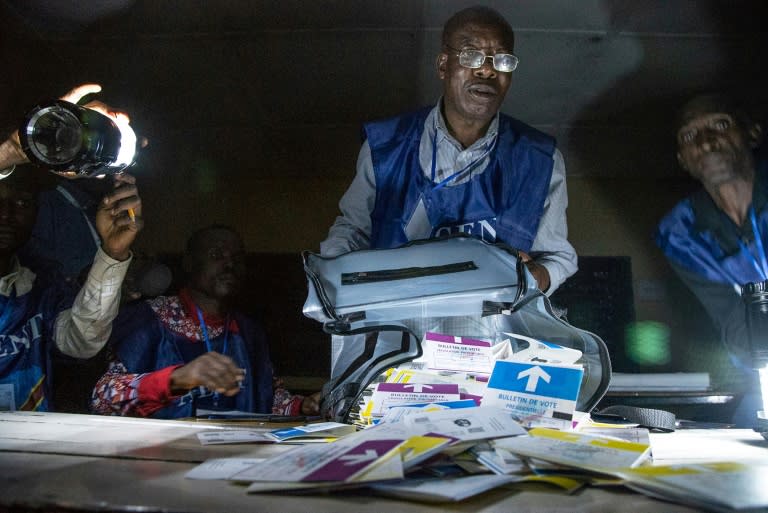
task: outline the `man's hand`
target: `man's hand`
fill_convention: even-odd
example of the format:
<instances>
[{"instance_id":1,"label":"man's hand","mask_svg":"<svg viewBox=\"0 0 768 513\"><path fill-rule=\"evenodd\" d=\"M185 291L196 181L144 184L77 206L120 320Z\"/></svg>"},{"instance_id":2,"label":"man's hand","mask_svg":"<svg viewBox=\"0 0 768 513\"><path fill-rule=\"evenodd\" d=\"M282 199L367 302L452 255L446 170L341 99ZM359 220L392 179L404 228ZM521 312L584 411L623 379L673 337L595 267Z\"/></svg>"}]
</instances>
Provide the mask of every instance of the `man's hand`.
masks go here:
<instances>
[{"instance_id":1,"label":"man's hand","mask_svg":"<svg viewBox=\"0 0 768 513\"><path fill-rule=\"evenodd\" d=\"M538 288L543 292L546 292L550 286L550 279L548 270L542 265L536 262L526 253L522 251L518 251L520 257L522 261L536 280Z\"/></svg>"},{"instance_id":2,"label":"man's hand","mask_svg":"<svg viewBox=\"0 0 768 513\"><path fill-rule=\"evenodd\" d=\"M175 395L179 395L199 386L203 386L209 390L229 396L234 396L240 391L240 384L245 378L245 371L237 366L235 362L229 357L216 352L207 352L188 363L175 369L170 376L170 390Z\"/></svg>"},{"instance_id":3,"label":"man's hand","mask_svg":"<svg viewBox=\"0 0 768 513\"><path fill-rule=\"evenodd\" d=\"M115 187L112 193L103 197L96 216L96 228L102 240L102 248L111 258L121 261L127 260L130 256L130 248L138 233L143 228L142 205L133 175L124 174L114 175Z\"/></svg>"}]
</instances>

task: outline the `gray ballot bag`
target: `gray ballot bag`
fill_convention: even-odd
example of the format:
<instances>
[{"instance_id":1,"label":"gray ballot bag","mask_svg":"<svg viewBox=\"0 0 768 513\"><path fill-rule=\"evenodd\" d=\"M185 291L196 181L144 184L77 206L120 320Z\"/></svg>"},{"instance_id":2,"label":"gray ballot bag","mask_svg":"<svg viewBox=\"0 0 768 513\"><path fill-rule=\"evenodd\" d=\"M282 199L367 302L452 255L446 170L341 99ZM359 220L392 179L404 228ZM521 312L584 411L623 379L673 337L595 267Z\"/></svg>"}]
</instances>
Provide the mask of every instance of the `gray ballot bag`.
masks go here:
<instances>
[{"instance_id":1,"label":"gray ballot bag","mask_svg":"<svg viewBox=\"0 0 768 513\"><path fill-rule=\"evenodd\" d=\"M598 336L570 325L554 313L547 296L537 289L534 279L514 249L502 244L490 244L469 236L453 237L416 241L394 249L360 250L329 258L310 252L303 252L303 262L308 281L308 295L303 308L304 315L322 323L324 331L331 335L332 349L331 377L324 387L321 410L329 418L338 422L355 423L363 392L382 379L382 374L389 369L420 357L422 353L421 341L427 331L479 339L498 344L510 332L579 350L584 371L576 406L579 411L590 412L606 392L611 376L610 361L606 345Z\"/></svg>"}]
</instances>

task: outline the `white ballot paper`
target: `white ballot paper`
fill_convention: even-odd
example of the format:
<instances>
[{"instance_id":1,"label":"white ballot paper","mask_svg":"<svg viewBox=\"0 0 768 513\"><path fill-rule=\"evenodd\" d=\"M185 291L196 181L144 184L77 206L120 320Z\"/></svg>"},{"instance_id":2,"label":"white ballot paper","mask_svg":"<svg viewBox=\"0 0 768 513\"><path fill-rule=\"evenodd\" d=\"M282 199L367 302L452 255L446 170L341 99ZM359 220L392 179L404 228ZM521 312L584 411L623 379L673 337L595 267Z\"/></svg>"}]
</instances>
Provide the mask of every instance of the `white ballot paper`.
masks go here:
<instances>
[{"instance_id":1,"label":"white ballot paper","mask_svg":"<svg viewBox=\"0 0 768 513\"><path fill-rule=\"evenodd\" d=\"M484 407L477 407L426 412L421 414L414 414L403 417L397 425L402 425L415 434L426 434L430 433L453 437L462 442L521 435L526 433L525 429L515 421L510 413L500 409Z\"/></svg>"},{"instance_id":2,"label":"white ballot paper","mask_svg":"<svg viewBox=\"0 0 768 513\"><path fill-rule=\"evenodd\" d=\"M625 485L637 491L651 495L664 497L687 504L691 504L710 510L735 510L764 511L768 506L768 464L724 462L682 465L652 466L621 470L616 474L625 479Z\"/></svg>"},{"instance_id":3,"label":"white ballot paper","mask_svg":"<svg viewBox=\"0 0 768 513\"><path fill-rule=\"evenodd\" d=\"M549 342L518 334L512 333L504 332L505 335L516 341L521 346L527 346L513 353L506 359L512 361L546 363L557 365L568 365L573 364L581 358L582 354L579 350L568 348ZM509 339L504 340L509 342Z\"/></svg>"},{"instance_id":4,"label":"white ballot paper","mask_svg":"<svg viewBox=\"0 0 768 513\"><path fill-rule=\"evenodd\" d=\"M429 369L443 371L473 372L487 374L491 372L494 360L493 352L490 342L478 339L427 332L422 342L424 354L423 358L426 362Z\"/></svg>"},{"instance_id":5,"label":"white ballot paper","mask_svg":"<svg viewBox=\"0 0 768 513\"><path fill-rule=\"evenodd\" d=\"M634 467L646 461L650 454L650 445L642 444L572 432L567 432L543 428L534 428L529 431L529 436L519 437L497 440L493 442L494 447L502 449L514 454L538 459L567 466L580 468L597 472L604 472L609 469Z\"/></svg>"},{"instance_id":6,"label":"white ballot paper","mask_svg":"<svg viewBox=\"0 0 768 513\"><path fill-rule=\"evenodd\" d=\"M228 444L245 443L275 443L274 439L268 436L269 429L237 429L235 430L225 430L205 431L197 433L197 436L202 445Z\"/></svg>"},{"instance_id":7,"label":"white ballot paper","mask_svg":"<svg viewBox=\"0 0 768 513\"><path fill-rule=\"evenodd\" d=\"M184 476L189 479L206 480L228 480L238 473L264 461L264 458L220 458L216 459L210 459L195 467Z\"/></svg>"},{"instance_id":8,"label":"white ballot paper","mask_svg":"<svg viewBox=\"0 0 768 513\"><path fill-rule=\"evenodd\" d=\"M331 441L337 438L356 432L355 426L336 422L320 422L317 423L287 428L274 429L268 432L267 436L274 441L284 442L285 441L297 441L301 442L318 441Z\"/></svg>"},{"instance_id":9,"label":"white ballot paper","mask_svg":"<svg viewBox=\"0 0 768 513\"><path fill-rule=\"evenodd\" d=\"M252 481L351 481L376 465L393 456L399 458L397 448L403 443L403 439L364 439L351 435L334 442L321 445L304 445L290 451L279 454L234 476L235 480Z\"/></svg>"},{"instance_id":10,"label":"white ballot paper","mask_svg":"<svg viewBox=\"0 0 768 513\"><path fill-rule=\"evenodd\" d=\"M384 495L426 502L451 502L460 501L506 484L520 481L525 478L518 476L500 475L490 474L481 474L479 475L451 478L407 479L399 482L378 484L372 486L373 490Z\"/></svg>"},{"instance_id":11,"label":"white ballot paper","mask_svg":"<svg viewBox=\"0 0 768 513\"><path fill-rule=\"evenodd\" d=\"M377 383L371 398L370 414L376 416L383 416L390 407L408 404L426 403L450 401L458 401L460 397L459 385L455 384L399 383Z\"/></svg>"}]
</instances>

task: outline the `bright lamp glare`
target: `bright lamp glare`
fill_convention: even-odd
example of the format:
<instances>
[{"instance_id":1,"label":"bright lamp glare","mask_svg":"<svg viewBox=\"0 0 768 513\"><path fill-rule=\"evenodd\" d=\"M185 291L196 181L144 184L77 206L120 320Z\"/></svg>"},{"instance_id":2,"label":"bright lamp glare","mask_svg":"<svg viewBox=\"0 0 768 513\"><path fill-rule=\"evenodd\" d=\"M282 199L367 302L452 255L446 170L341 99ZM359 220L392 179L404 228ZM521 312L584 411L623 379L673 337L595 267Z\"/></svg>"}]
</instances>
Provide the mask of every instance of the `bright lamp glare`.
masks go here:
<instances>
[{"instance_id":1,"label":"bright lamp glare","mask_svg":"<svg viewBox=\"0 0 768 513\"><path fill-rule=\"evenodd\" d=\"M121 136L120 147L116 161L112 166L119 166L126 167L132 164L136 155L137 147L137 138L133 130L126 119L121 116L117 116L114 120L120 131Z\"/></svg>"},{"instance_id":2,"label":"bright lamp glare","mask_svg":"<svg viewBox=\"0 0 768 513\"><path fill-rule=\"evenodd\" d=\"M760 383L760 387L763 407L762 408L762 412L768 412L768 364L758 370Z\"/></svg>"}]
</instances>

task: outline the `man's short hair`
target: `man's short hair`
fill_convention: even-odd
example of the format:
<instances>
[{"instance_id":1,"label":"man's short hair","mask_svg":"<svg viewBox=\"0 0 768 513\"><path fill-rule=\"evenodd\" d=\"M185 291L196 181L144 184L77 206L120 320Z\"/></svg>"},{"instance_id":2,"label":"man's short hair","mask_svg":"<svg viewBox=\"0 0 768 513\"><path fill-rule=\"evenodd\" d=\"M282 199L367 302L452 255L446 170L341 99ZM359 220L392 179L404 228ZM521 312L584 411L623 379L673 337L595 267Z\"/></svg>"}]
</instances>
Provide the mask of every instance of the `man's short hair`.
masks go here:
<instances>
[{"instance_id":1,"label":"man's short hair","mask_svg":"<svg viewBox=\"0 0 768 513\"><path fill-rule=\"evenodd\" d=\"M754 125L754 121L742 104L733 97L725 93L719 92L712 92L710 93L700 94L687 101L678 111L675 128L675 132L690 121L692 118L705 113L724 113L732 116L741 129L747 131Z\"/></svg>"},{"instance_id":2,"label":"man's short hair","mask_svg":"<svg viewBox=\"0 0 768 513\"><path fill-rule=\"evenodd\" d=\"M514 32L512 27L506 19L496 10L485 6L474 6L459 11L450 17L446 22L443 29L442 38L443 45L449 45L451 37L459 30L468 24L472 24L498 27L502 32L505 45L508 45L511 52L514 47Z\"/></svg>"},{"instance_id":3,"label":"man's short hair","mask_svg":"<svg viewBox=\"0 0 768 513\"><path fill-rule=\"evenodd\" d=\"M239 232L229 225L216 223L199 229L192 233L187 240L185 251L186 255L191 255L201 247L207 235L212 232L219 231L227 231L235 235L241 239Z\"/></svg>"}]
</instances>

